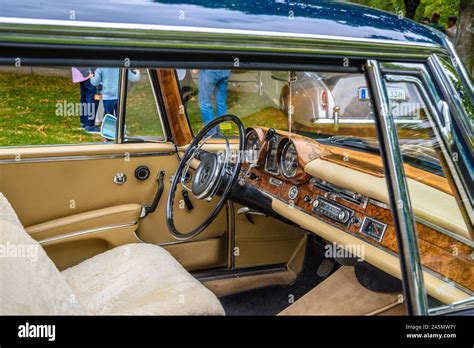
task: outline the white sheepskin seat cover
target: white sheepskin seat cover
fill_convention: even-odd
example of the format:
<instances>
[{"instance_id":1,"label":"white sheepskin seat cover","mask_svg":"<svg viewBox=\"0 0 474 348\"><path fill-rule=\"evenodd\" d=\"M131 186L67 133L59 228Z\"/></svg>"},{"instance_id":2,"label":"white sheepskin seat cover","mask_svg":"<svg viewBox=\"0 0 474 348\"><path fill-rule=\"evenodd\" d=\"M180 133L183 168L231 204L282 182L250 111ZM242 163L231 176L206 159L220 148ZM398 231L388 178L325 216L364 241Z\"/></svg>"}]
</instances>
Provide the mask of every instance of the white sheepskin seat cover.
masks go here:
<instances>
[{"instance_id":1,"label":"white sheepskin seat cover","mask_svg":"<svg viewBox=\"0 0 474 348\"><path fill-rule=\"evenodd\" d=\"M7 199L0 192L0 314L32 315L51 314L134 314L165 315L224 315L224 311L216 296L194 278L163 248L148 244L132 244L121 246L87 260L62 272L59 271L40 245L28 235Z\"/></svg>"},{"instance_id":2,"label":"white sheepskin seat cover","mask_svg":"<svg viewBox=\"0 0 474 348\"><path fill-rule=\"evenodd\" d=\"M127 244L95 256L73 267L67 269L62 272L78 298L80 303L85 306L88 313L95 314L187 315L224 315L224 310L217 297L184 269L173 257L170 253L158 246L147 244Z\"/></svg>"},{"instance_id":3,"label":"white sheepskin seat cover","mask_svg":"<svg viewBox=\"0 0 474 348\"><path fill-rule=\"evenodd\" d=\"M0 314L30 315L37 314L86 314L85 308L79 303L71 288L40 245L28 235L11 206L2 193L0 193Z\"/></svg>"}]
</instances>

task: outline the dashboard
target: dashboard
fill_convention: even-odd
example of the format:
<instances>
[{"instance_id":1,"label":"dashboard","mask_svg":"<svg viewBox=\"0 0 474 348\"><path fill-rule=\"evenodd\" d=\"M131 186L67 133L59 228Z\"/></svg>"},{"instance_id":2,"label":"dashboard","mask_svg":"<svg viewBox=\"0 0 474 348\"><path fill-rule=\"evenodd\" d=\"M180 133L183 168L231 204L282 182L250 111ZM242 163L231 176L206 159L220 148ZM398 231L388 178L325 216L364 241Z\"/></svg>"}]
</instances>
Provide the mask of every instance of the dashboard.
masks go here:
<instances>
[{"instance_id":1,"label":"dashboard","mask_svg":"<svg viewBox=\"0 0 474 348\"><path fill-rule=\"evenodd\" d=\"M310 216L368 243L392 255L398 255L398 246L391 211L389 205L364 193L358 192L339 186L328 180L310 175L305 169L310 162L317 160L328 161L366 173L375 179L383 178L383 171L373 163L360 160L360 156L351 162L340 156L340 150L305 137L280 131L269 131L264 128L248 128L246 135L245 150L253 155L245 157L241 172L241 182L256 188L275 199L288 205L288 209L297 209ZM416 223L422 265L425 269L441 279L448 280L454 285L472 296L474 289L474 264L472 246L441 232L429 224ZM430 185L437 186L434 180Z\"/></svg>"}]
</instances>

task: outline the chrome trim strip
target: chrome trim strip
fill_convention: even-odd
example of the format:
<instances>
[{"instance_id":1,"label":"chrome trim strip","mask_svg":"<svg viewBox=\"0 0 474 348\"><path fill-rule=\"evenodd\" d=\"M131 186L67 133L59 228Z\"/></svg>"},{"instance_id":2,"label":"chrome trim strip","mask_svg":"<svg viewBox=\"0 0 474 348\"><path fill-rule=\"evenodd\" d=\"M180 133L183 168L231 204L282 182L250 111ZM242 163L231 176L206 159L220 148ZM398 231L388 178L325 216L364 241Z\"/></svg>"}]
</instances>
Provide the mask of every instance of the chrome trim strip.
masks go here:
<instances>
[{"instance_id":1,"label":"chrome trim strip","mask_svg":"<svg viewBox=\"0 0 474 348\"><path fill-rule=\"evenodd\" d=\"M20 24L44 26L59 26L83 28L117 29L134 30L162 31L216 34L233 34L249 36L262 36L273 37L279 39L286 37L304 39L315 39L331 41L338 40L348 42L375 43L405 47L407 46L414 47L441 48L437 45L428 43L397 41L393 40L347 37L329 35L293 33L253 30L213 28L205 27L179 26L148 24L136 24L126 23L104 22L81 21L21 18L15 17L0 17L0 24Z\"/></svg>"},{"instance_id":2,"label":"chrome trim strip","mask_svg":"<svg viewBox=\"0 0 474 348\"><path fill-rule=\"evenodd\" d=\"M66 239L73 237L87 234L98 233L119 228L135 226L133 225L139 225L136 221L131 223L125 224L113 225L97 228L79 231L61 235L59 236L51 237L43 239L38 241L39 244L44 244L49 243L55 241Z\"/></svg>"},{"instance_id":3,"label":"chrome trim strip","mask_svg":"<svg viewBox=\"0 0 474 348\"><path fill-rule=\"evenodd\" d=\"M150 73L151 73L150 69L146 69L147 71L150 87L152 91L155 102L156 110L157 110L161 128L164 136L164 141L168 141L170 137L167 133L167 130L164 124L163 118L162 111L160 108L160 105L158 101L157 95L160 91L161 90L156 91L153 82L153 80Z\"/></svg>"},{"instance_id":4,"label":"chrome trim strip","mask_svg":"<svg viewBox=\"0 0 474 348\"><path fill-rule=\"evenodd\" d=\"M448 305L430 309L428 311L430 315L443 315L448 313L465 309L470 309L474 308L474 297L470 297L470 298L465 299L449 304Z\"/></svg>"},{"instance_id":5,"label":"chrome trim strip","mask_svg":"<svg viewBox=\"0 0 474 348\"><path fill-rule=\"evenodd\" d=\"M123 154L115 154L93 155L62 156L41 157L25 158L18 160L14 158L8 159L4 159L0 160L0 165L9 164L33 163L50 162L70 161L87 160L95 160L110 159L125 158L128 156ZM147 152L145 153L130 153L129 156L131 158L146 157L155 156L171 156L175 154L172 152Z\"/></svg>"},{"instance_id":6,"label":"chrome trim strip","mask_svg":"<svg viewBox=\"0 0 474 348\"><path fill-rule=\"evenodd\" d=\"M283 264L275 266L265 266L260 269L257 267L253 267L249 269L236 269L230 270L226 268L209 272L201 272L202 274L201 276L198 271L192 275L197 279L202 282L224 279L233 278L238 278L250 276L254 276L267 274L284 272L288 271L287 266Z\"/></svg>"},{"instance_id":7,"label":"chrome trim strip","mask_svg":"<svg viewBox=\"0 0 474 348\"><path fill-rule=\"evenodd\" d=\"M404 168L401 164L403 160L398 140L397 130L389 105L389 100L378 62L373 60L368 60L366 74L373 102L375 106L376 124L381 145L381 154L385 169L385 177L390 196L391 206L399 251L403 286L407 303L407 310L409 315L426 315L428 307L424 284L423 271L419 251L416 229Z\"/></svg>"},{"instance_id":8,"label":"chrome trim strip","mask_svg":"<svg viewBox=\"0 0 474 348\"><path fill-rule=\"evenodd\" d=\"M129 73L127 68L121 68L119 72L119 85L118 96L117 115L114 115L117 117L116 132L116 140L115 138L117 144L121 144L125 142L125 124L126 106L125 108L126 103L128 88L128 73Z\"/></svg>"}]
</instances>

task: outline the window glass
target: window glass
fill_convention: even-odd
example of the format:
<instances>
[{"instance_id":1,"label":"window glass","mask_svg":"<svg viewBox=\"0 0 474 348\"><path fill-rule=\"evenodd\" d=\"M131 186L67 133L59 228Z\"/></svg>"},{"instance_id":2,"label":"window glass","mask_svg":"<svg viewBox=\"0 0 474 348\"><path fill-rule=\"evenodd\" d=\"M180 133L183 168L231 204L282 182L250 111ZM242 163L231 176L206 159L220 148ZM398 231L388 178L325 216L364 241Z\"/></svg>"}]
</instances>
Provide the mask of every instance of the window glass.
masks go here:
<instances>
[{"instance_id":1,"label":"window glass","mask_svg":"<svg viewBox=\"0 0 474 348\"><path fill-rule=\"evenodd\" d=\"M126 125L125 136L127 141L133 141L138 139L149 140L164 140L163 131L160 119L159 107L156 102L148 71L147 69L134 69L129 71L129 79L127 97L126 120Z\"/></svg>"},{"instance_id":2,"label":"window glass","mask_svg":"<svg viewBox=\"0 0 474 348\"><path fill-rule=\"evenodd\" d=\"M92 85L89 76L93 69L89 68L62 68L20 67L16 68L6 67L0 67L0 146L11 146L57 144L72 144L103 141L96 128L101 118L101 111L97 87Z\"/></svg>"},{"instance_id":3,"label":"window glass","mask_svg":"<svg viewBox=\"0 0 474 348\"><path fill-rule=\"evenodd\" d=\"M227 113L237 115L246 127L255 125L293 132L325 142L342 146L350 146L378 154L379 150L373 111L365 78L362 73L303 72L278 71L232 70L200 70L196 69L186 70L182 69L177 71L184 103L191 126L195 135L208 122L217 116ZM398 86L393 86L387 89L398 129L404 136L409 137L414 133L426 133L422 124L422 109L412 101L415 92L410 88L402 88ZM228 135L236 135L237 131L232 124L221 126L221 133ZM413 148L407 147L410 152ZM290 104L292 112L290 117Z\"/></svg>"},{"instance_id":4,"label":"window glass","mask_svg":"<svg viewBox=\"0 0 474 348\"><path fill-rule=\"evenodd\" d=\"M205 124L217 116L232 114L240 117L245 126L254 125L272 127L283 130L288 129L287 117L280 102L280 96L285 85L285 80L281 81L272 77L272 71L220 70L177 69L177 74L186 111L194 134L198 133ZM221 132L227 135L237 135L237 130L232 123L220 125Z\"/></svg>"},{"instance_id":5,"label":"window glass","mask_svg":"<svg viewBox=\"0 0 474 348\"><path fill-rule=\"evenodd\" d=\"M40 67L0 67L0 146L18 146L60 144L74 144L96 142L101 142L105 140L100 134L102 122L106 114L117 116L119 81L119 68L72 67L68 68ZM126 127L127 137L163 140L163 133L156 103L147 70L143 69L129 74L129 90L127 104L127 122Z\"/></svg>"},{"instance_id":6,"label":"window glass","mask_svg":"<svg viewBox=\"0 0 474 348\"><path fill-rule=\"evenodd\" d=\"M462 210L464 202L457 192L454 182L459 182L459 178L454 179L455 173L451 173L447 166L448 155L441 144L442 140L438 138L430 113L421 96L419 87L412 83L396 82L398 83L386 83L387 89L397 89L406 94L406 100L413 105L407 106L407 110L417 112L422 122L415 125L416 132L411 132L407 135L404 128L398 128L399 143L402 149L404 165L413 212L415 216L418 241L422 265L431 275L445 281L438 289L439 294L446 294L461 290L472 294L474 287L472 270L474 266L472 257L473 253L472 242L470 231L471 226ZM448 294L444 303L430 296L428 302L431 309L450 302Z\"/></svg>"}]
</instances>

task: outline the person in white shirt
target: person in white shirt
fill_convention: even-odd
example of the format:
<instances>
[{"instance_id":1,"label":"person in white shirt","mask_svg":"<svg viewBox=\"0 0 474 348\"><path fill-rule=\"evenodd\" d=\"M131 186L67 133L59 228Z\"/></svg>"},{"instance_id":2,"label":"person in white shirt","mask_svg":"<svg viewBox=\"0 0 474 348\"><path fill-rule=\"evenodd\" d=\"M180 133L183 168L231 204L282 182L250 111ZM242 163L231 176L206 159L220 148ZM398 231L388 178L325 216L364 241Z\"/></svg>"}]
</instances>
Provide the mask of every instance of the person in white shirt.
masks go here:
<instances>
[{"instance_id":1,"label":"person in white shirt","mask_svg":"<svg viewBox=\"0 0 474 348\"><path fill-rule=\"evenodd\" d=\"M455 39L457 31L457 27L456 23L457 21L457 17L455 16L449 16L448 19L447 24L448 28L446 29L446 33L450 39L451 40L453 41Z\"/></svg>"}]
</instances>

